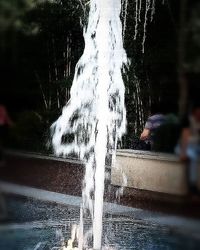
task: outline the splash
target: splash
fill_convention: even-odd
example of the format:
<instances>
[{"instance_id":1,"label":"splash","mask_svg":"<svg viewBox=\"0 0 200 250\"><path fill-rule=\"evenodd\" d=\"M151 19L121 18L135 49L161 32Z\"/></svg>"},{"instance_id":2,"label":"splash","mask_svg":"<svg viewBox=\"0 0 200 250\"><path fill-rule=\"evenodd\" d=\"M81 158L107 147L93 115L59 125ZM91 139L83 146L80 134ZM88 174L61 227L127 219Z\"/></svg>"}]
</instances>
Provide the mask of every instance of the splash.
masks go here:
<instances>
[{"instance_id":1,"label":"splash","mask_svg":"<svg viewBox=\"0 0 200 250\"><path fill-rule=\"evenodd\" d=\"M93 249L101 249L102 227L103 203L105 168L105 159L108 154L115 155L117 143L125 131L126 123L126 112L124 104L124 94L125 90L122 77L122 72L123 64L127 62L126 54L123 48L122 33L122 27L120 18L121 6L121 0L90 0L90 8L89 17L87 26L84 30L85 48L82 56L76 66L74 79L71 91L71 99L63 109L62 114L52 126L53 132L53 137L52 142L56 154L65 156L75 152L85 163L85 177L83 183L81 213L79 232L79 249L85 249L89 248L89 242L93 240ZM92 228L86 231L84 220L89 216L92 220Z\"/></svg>"}]
</instances>

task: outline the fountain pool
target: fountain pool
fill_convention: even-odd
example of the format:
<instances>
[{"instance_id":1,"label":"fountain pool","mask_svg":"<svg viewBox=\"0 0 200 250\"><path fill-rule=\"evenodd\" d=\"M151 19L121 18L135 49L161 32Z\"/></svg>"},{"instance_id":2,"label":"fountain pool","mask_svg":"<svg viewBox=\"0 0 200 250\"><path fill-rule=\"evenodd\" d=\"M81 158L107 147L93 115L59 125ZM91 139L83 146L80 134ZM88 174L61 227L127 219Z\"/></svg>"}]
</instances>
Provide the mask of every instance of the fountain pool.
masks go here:
<instances>
[{"instance_id":1,"label":"fountain pool","mask_svg":"<svg viewBox=\"0 0 200 250\"><path fill-rule=\"evenodd\" d=\"M0 225L0 250L42 250L60 249L60 247L64 238L66 240L70 238L72 225L79 222L79 206L67 206L50 202L42 201L31 198L7 195L5 197L7 207L8 219L3 221ZM140 250L159 249L175 250L184 249L199 249L200 239L191 234L184 234L175 230L174 228L160 225L162 224L151 223L144 220L139 220L127 213L123 213L123 216L113 212L112 215L105 214L103 218L103 245L108 247L108 249L117 249L121 250L136 249ZM89 229L91 223L88 219L86 223Z\"/></svg>"}]
</instances>

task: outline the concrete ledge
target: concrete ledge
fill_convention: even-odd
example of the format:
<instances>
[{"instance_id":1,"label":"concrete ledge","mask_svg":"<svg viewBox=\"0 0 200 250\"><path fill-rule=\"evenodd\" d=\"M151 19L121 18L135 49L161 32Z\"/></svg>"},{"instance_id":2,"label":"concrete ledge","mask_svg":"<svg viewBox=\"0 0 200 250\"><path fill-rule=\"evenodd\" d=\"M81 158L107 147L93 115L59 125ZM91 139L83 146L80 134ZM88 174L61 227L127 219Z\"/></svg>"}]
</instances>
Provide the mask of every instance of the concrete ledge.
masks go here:
<instances>
[{"instance_id":1,"label":"concrete ledge","mask_svg":"<svg viewBox=\"0 0 200 250\"><path fill-rule=\"evenodd\" d=\"M82 201L82 197L63 194L59 193L31 187L19 185L7 182L0 181L0 187L1 193L6 194L13 194L18 196L22 196L31 198L44 201L51 202L68 206L80 207ZM108 202L104 202L104 213L113 214L121 214L133 212L137 212L142 211L140 210L142 209L129 207Z\"/></svg>"},{"instance_id":2,"label":"concrete ledge","mask_svg":"<svg viewBox=\"0 0 200 250\"><path fill-rule=\"evenodd\" d=\"M117 152L116 165L112 167L111 178L111 182L113 185L146 190L182 196L188 194L187 175L186 166L179 162L176 156L168 154L150 152L146 152L130 150L120 150ZM124 175L127 179L127 182L124 186Z\"/></svg>"},{"instance_id":3,"label":"concrete ledge","mask_svg":"<svg viewBox=\"0 0 200 250\"><path fill-rule=\"evenodd\" d=\"M40 154L21 152L16 152L10 151L6 156L6 164L0 167L0 182L6 182L12 184L54 192L67 195L77 196L81 196L82 182L84 175L84 168L80 161L76 159L68 159L58 158L51 156L44 156ZM147 188L133 188L130 184L126 189L125 187L123 195L116 203L127 206L157 211L189 217L200 218L200 199L195 199L191 196L176 195L172 195L169 193L164 193L157 190L156 191L152 191ZM110 179L106 180L105 197L105 201L110 202L116 202L116 193L120 193L118 188L120 184L114 180L112 175L112 178L114 185L111 186ZM147 152L124 150L119 150L118 155L125 156L122 160L127 158L128 160L132 156L136 157L136 159L148 159L149 157L159 159L158 154L151 154L151 157ZM171 162L177 161L176 157L161 154L160 157L165 160ZM111 176L111 169L106 167L106 175ZM116 178L120 178L122 172L119 172ZM133 176L131 173L128 177L128 181ZM137 179L144 176L141 176L138 172ZM145 163L144 170L149 167ZM138 170L136 168L136 175ZM0 186L0 192L1 190L1 184Z\"/></svg>"},{"instance_id":4,"label":"concrete ledge","mask_svg":"<svg viewBox=\"0 0 200 250\"><path fill-rule=\"evenodd\" d=\"M83 165L83 162L76 158L70 157L58 157L52 154L51 155L47 155L39 153L23 151L10 150L6 150L6 155L13 156L21 157L24 158L35 159L48 160L60 162L76 164L81 165Z\"/></svg>"}]
</instances>

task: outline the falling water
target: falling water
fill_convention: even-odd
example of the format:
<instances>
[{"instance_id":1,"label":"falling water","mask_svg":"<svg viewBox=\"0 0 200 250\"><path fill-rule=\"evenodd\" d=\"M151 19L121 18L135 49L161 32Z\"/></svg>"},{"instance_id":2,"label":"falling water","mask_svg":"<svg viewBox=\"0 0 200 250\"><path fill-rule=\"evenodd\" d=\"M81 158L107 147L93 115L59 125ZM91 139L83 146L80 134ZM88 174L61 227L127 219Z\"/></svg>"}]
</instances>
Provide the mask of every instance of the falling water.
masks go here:
<instances>
[{"instance_id":1,"label":"falling water","mask_svg":"<svg viewBox=\"0 0 200 250\"><path fill-rule=\"evenodd\" d=\"M155 14L155 0L152 0L151 11L151 23L153 20L153 18Z\"/></svg>"},{"instance_id":2,"label":"falling water","mask_svg":"<svg viewBox=\"0 0 200 250\"><path fill-rule=\"evenodd\" d=\"M134 40L136 40L138 31L138 23L139 19L140 11L138 4L139 4L138 0L136 0L135 3L135 31Z\"/></svg>"},{"instance_id":3,"label":"falling water","mask_svg":"<svg viewBox=\"0 0 200 250\"><path fill-rule=\"evenodd\" d=\"M144 21L144 31L142 43L142 50L144 54L144 48L146 37L146 29L148 18L148 13L150 9L151 5L151 0L146 0L145 14Z\"/></svg>"},{"instance_id":4,"label":"falling water","mask_svg":"<svg viewBox=\"0 0 200 250\"><path fill-rule=\"evenodd\" d=\"M147 30L146 32L148 21L148 15L149 11L151 11L150 15L151 15L150 19L151 23L155 14L155 10L156 0L134 0L135 2L135 15L134 17L135 23L134 40L138 39L137 38L139 26L139 24L141 24L143 25L143 29L142 46L142 52L144 53L145 48L146 34ZM144 12L144 16L142 19L142 17L143 12ZM144 7L144 11L143 11L142 7ZM127 14L126 17L127 19ZM164 4L164 1L163 2Z\"/></svg>"},{"instance_id":5,"label":"falling water","mask_svg":"<svg viewBox=\"0 0 200 250\"><path fill-rule=\"evenodd\" d=\"M123 35L123 42L125 38L126 27L127 23L127 12L128 4L128 0L122 0L122 10L123 24L123 33L122 31Z\"/></svg>"},{"instance_id":6,"label":"falling water","mask_svg":"<svg viewBox=\"0 0 200 250\"><path fill-rule=\"evenodd\" d=\"M125 131L126 123L126 113L124 105L124 94L125 90L122 78L122 68L124 63L126 63L126 54L123 48L122 35L122 27L120 19L121 4L121 0L91 0L89 17L87 26L84 30L85 48L82 56L76 66L75 74L71 91L71 99L63 109L62 114L56 122L52 125L53 133L53 138L52 142L56 154L65 156L75 152L85 163L86 167L82 193L82 200L79 237L79 249L88 248L88 238L93 239L93 249L101 249L104 183L105 161L107 154L115 154L117 142L121 137ZM84 218L89 214L92 221L92 226L91 230L85 232L84 225Z\"/></svg>"}]
</instances>

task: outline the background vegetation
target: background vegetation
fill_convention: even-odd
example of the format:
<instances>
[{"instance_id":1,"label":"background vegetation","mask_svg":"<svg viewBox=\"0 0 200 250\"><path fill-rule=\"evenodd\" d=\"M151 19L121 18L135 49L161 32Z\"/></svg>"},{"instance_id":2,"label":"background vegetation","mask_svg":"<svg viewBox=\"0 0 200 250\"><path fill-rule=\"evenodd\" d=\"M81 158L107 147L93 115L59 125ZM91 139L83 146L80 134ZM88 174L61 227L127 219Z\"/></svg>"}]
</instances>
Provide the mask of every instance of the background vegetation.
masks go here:
<instances>
[{"instance_id":1,"label":"background vegetation","mask_svg":"<svg viewBox=\"0 0 200 250\"><path fill-rule=\"evenodd\" d=\"M38 0L0 0L0 56L1 78L0 101L5 103L15 123L12 133L12 138L9 143L14 147L37 151L45 150L49 135L49 126L59 115L63 106L69 98L69 92L72 82L75 66L83 51L84 43L82 34L83 26L87 22L88 2L83 0L56 0L52 1ZM155 103L162 108L163 112L183 115L193 98L198 98L199 86L200 60L200 3L196 0L190 1L156 0L155 15L151 22L151 11L148 12L148 19L144 54L142 50L142 41L145 27L141 21L138 26L138 36L134 41L135 29L135 1L129 1L124 40L124 45L131 63L124 76L126 87L126 101L128 125L127 130L127 135L124 140L123 147L132 147L133 138L137 139L151 110L151 105ZM145 1L143 1L141 16L144 17L145 11ZM124 24L124 14L122 20Z\"/></svg>"}]
</instances>

